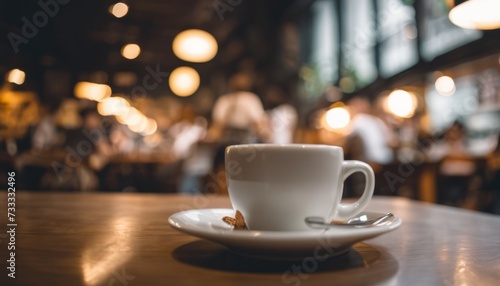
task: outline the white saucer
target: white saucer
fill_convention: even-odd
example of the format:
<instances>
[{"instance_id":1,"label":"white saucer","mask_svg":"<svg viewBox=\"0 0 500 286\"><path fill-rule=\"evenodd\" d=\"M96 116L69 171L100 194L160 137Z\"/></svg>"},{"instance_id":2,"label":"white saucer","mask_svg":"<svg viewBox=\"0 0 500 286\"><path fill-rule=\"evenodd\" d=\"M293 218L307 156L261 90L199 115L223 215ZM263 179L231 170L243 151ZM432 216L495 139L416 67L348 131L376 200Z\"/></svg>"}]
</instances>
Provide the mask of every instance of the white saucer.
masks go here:
<instances>
[{"instance_id":1,"label":"white saucer","mask_svg":"<svg viewBox=\"0 0 500 286\"><path fill-rule=\"evenodd\" d=\"M338 228L326 230L296 231L283 232L279 231L267 231L235 230L230 226L222 221L223 216L234 216L234 209L196 209L175 213L168 220L169 224L179 231L224 245L232 252L249 257L269 259L280 259L284 260L318 256L334 256L345 253L354 243L389 232L399 227L403 221L397 216L379 225L362 228ZM378 217L385 214L372 212L364 212L358 216L365 215L369 218Z\"/></svg>"}]
</instances>

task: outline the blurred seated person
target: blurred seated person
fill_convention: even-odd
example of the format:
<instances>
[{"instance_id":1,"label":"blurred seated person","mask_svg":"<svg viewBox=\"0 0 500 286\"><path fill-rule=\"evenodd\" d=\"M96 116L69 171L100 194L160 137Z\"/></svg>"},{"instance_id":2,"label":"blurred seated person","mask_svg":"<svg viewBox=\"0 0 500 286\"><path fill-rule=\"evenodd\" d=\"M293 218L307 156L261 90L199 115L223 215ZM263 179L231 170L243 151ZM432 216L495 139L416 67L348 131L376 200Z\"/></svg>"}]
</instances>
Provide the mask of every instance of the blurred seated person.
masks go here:
<instances>
[{"instance_id":1,"label":"blurred seated person","mask_svg":"<svg viewBox=\"0 0 500 286\"><path fill-rule=\"evenodd\" d=\"M172 148L173 156L177 159L183 160L189 157L192 153L193 149L197 142L204 138L206 134L206 120L201 117L197 117L192 106L190 105L185 105L181 111L181 119L172 125L168 132L173 139Z\"/></svg>"},{"instance_id":2,"label":"blurred seated person","mask_svg":"<svg viewBox=\"0 0 500 286\"><path fill-rule=\"evenodd\" d=\"M231 78L229 84L230 92L219 97L215 103L212 115L212 125L209 131L207 140L218 142L219 146L216 152L216 156L214 164L216 166L224 162L224 148L234 144L257 143L267 136L269 130L266 115L260 98L255 94L249 91L253 83L253 79L249 73L238 73Z\"/></svg>"},{"instance_id":3,"label":"blurred seated person","mask_svg":"<svg viewBox=\"0 0 500 286\"><path fill-rule=\"evenodd\" d=\"M459 121L455 121L444 133L444 140L441 144L442 159L439 165L437 183L438 203L457 206L462 206L470 192L472 180L476 172L476 162L474 158L467 149L465 141L465 128Z\"/></svg>"},{"instance_id":4,"label":"blurred seated person","mask_svg":"<svg viewBox=\"0 0 500 286\"><path fill-rule=\"evenodd\" d=\"M84 192L97 190L99 185L99 180L95 172L101 168L106 162L105 157L110 154L111 150L108 138L108 128L112 128L97 112L94 108L86 108L80 111L80 113L77 108L71 112L64 113L64 116L59 118L62 123L66 117L71 124L65 125L65 141L63 145L65 154L64 160L55 162L51 165L54 172L47 172L42 179L41 185L45 188L53 190L80 191Z\"/></svg>"},{"instance_id":5,"label":"blurred seated person","mask_svg":"<svg viewBox=\"0 0 500 286\"><path fill-rule=\"evenodd\" d=\"M198 143L205 138L207 130L207 123L206 119L200 116L196 116L193 106L189 105L185 105L182 109L181 114L181 118L178 122L173 124L169 130L169 135L173 138L172 151L175 158L181 162L181 172L180 181L177 186L178 192L186 194L197 194L201 192L201 187L202 177L209 173L211 167L211 161L212 153L203 146Z\"/></svg>"},{"instance_id":6,"label":"blurred seated person","mask_svg":"<svg viewBox=\"0 0 500 286\"><path fill-rule=\"evenodd\" d=\"M488 154L487 159L487 174L484 189L490 196L489 200L483 210L487 212L496 214L500 214L500 132L497 139L497 146L495 150Z\"/></svg>"},{"instance_id":7,"label":"blurred seated person","mask_svg":"<svg viewBox=\"0 0 500 286\"><path fill-rule=\"evenodd\" d=\"M349 140L355 141L358 140L359 146L356 150L352 150L353 159L364 161L370 164L376 173L379 171L382 166L390 163L394 160L394 152L392 147L395 146L396 139L392 131L383 120L373 114L371 110L371 106L368 99L360 96L352 99L349 103L352 113L352 117L349 128Z\"/></svg>"},{"instance_id":8,"label":"blurred seated person","mask_svg":"<svg viewBox=\"0 0 500 286\"><path fill-rule=\"evenodd\" d=\"M251 143L255 143L259 141L259 135L266 130L267 121L262 103L259 97L255 94L249 91L251 89L253 81L250 74L240 73L233 76L230 80L229 86L230 92L219 97L215 103L212 115L212 124L209 134L209 139L228 145L232 144Z\"/></svg>"},{"instance_id":9,"label":"blurred seated person","mask_svg":"<svg viewBox=\"0 0 500 286\"><path fill-rule=\"evenodd\" d=\"M394 195L393 190L388 187L387 179L384 176L384 170L385 166L394 161L394 153L393 149L396 139L391 130L381 118L375 115L369 101L366 97L361 96L353 98L348 104L351 110L352 118L348 128L349 135L346 141L347 152L350 154L352 159L366 162L372 167L375 175L375 194L382 195ZM352 195L357 196L362 192L364 185L364 181L359 179L360 174L354 174L351 180L352 190Z\"/></svg>"},{"instance_id":10,"label":"blurred seated person","mask_svg":"<svg viewBox=\"0 0 500 286\"><path fill-rule=\"evenodd\" d=\"M208 133L206 140L208 142L215 142L215 154L212 166L212 174L219 178L224 176L224 164L225 148L230 145L239 144L257 143L268 140L270 130L262 102L257 95L249 91L252 88L253 80L250 73L238 73L231 78L229 84L230 92L219 97L215 103L212 115L212 125ZM225 185L218 188L225 194L226 189ZM217 183L221 182L224 184L225 179L219 179Z\"/></svg>"},{"instance_id":11,"label":"blurred seated person","mask_svg":"<svg viewBox=\"0 0 500 286\"><path fill-rule=\"evenodd\" d=\"M40 108L40 120L36 127L35 127L32 140L32 144L34 151L43 151L52 150L55 148L60 146L63 139L58 132L54 115L55 111L51 109L49 105L42 105Z\"/></svg>"}]
</instances>

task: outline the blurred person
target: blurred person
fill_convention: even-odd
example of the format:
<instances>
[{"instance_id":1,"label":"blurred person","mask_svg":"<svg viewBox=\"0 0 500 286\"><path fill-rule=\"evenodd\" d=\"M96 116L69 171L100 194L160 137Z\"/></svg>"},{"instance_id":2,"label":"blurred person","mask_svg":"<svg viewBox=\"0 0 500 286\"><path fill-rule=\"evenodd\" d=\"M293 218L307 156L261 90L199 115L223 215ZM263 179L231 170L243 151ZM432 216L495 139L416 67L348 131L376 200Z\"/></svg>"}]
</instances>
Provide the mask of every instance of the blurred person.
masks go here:
<instances>
[{"instance_id":1,"label":"blurred person","mask_svg":"<svg viewBox=\"0 0 500 286\"><path fill-rule=\"evenodd\" d=\"M463 125L459 121L455 121L444 133L444 140L441 144L440 150L442 157L439 164L437 181L438 189L438 203L457 206L462 206L471 194L477 167L477 164L475 159L467 149L466 140L466 131Z\"/></svg>"},{"instance_id":2,"label":"blurred person","mask_svg":"<svg viewBox=\"0 0 500 286\"><path fill-rule=\"evenodd\" d=\"M255 94L250 92L253 82L251 75L247 73L240 73L233 76L230 80L229 86L230 92L219 97L215 102L212 115L212 126L210 132L210 138L225 144L252 143L258 142L259 138L267 123L263 106L259 97Z\"/></svg>"},{"instance_id":3,"label":"blurred person","mask_svg":"<svg viewBox=\"0 0 500 286\"><path fill-rule=\"evenodd\" d=\"M216 100L213 111L212 116L213 121L207 137L207 141L216 142L217 146L215 151L215 155L212 168L214 172L218 172L224 169L224 151L227 146L236 144L255 143L266 141L269 136L270 130L262 102L258 96L250 91L254 80L249 72L235 74L230 80L229 86L230 92L221 96Z\"/></svg>"},{"instance_id":4,"label":"blurred person","mask_svg":"<svg viewBox=\"0 0 500 286\"><path fill-rule=\"evenodd\" d=\"M55 117L52 110L48 106L44 105L40 107L40 116L41 118L38 124L35 128L33 135L32 142L33 149L36 151L51 150L60 145L61 139L57 129Z\"/></svg>"},{"instance_id":5,"label":"blurred person","mask_svg":"<svg viewBox=\"0 0 500 286\"><path fill-rule=\"evenodd\" d=\"M368 98L361 96L350 99L349 106L352 118L348 127L348 137L345 144L352 159L363 161L369 164L372 168L375 174L376 180L375 190L376 194L389 195L393 194L387 187L387 181L384 177L384 170L394 159L394 153L393 149L396 139L392 131L386 123L379 117L375 115ZM356 196L361 193L363 189L362 180L359 180L358 174L353 174L353 178L349 180L352 185L352 195Z\"/></svg>"},{"instance_id":6,"label":"blurred person","mask_svg":"<svg viewBox=\"0 0 500 286\"><path fill-rule=\"evenodd\" d=\"M398 129L398 133L399 141L397 152L397 159L399 162L408 163L418 160L419 148L419 142L423 135L424 135L421 131L419 119L414 117L409 119L402 120Z\"/></svg>"},{"instance_id":7,"label":"blurred person","mask_svg":"<svg viewBox=\"0 0 500 286\"><path fill-rule=\"evenodd\" d=\"M202 177L209 173L211 166L212 153L199 142L205 138L207 131L207 123L206 119L200 116L196 116L192 105L185 105L181 112L181 120L170 127L169 131L169 135L173 138L172 151L175 158L181 162L181 172L180 181L178 185L178 192L188 194L197 194L201 192L201 187Z\"/></svg>"},{"instance_id":8,"label":"blurred person","mask_svg":"<svg viewBox=\"0 0 500 286\"><path fill-rule=\"evenodd\" d=\"M390 163L394 160L394 156L392 146L394 146L396 139L392 131L383 120L376 116L371 111L371 105L367 98L363 97L357 97L352 99L349 103L352 113L352 117L349 128L349 137L359 137L361 147L358 154L355 155L356 159L368 162L376 170L379 165L384 165Z\"/></svg>"},{"instance_id":9,"label":"blurred person","mask_svg":"<svg viewBox=\"0 0 500 286\"><path fill-rule=\"evenodd\" d=\"M206 135L206 119L196 116L193 106L189 105L185 105L182 109L181 114L181 118L178 123L174 123L168 131L169 135L173 138L172 148L173 156L177 159L183 160L190 156L193 151L193 148L199 140L203 139Z\"/></svg>"},{"instance_id":10,"label":"blurred person","mask_svg":"<svg viewBox=\"0 0 500 286\"><path fill-rule=\"evenodd\" d=\"M103 156L109 156L111 149L108 138L108 130L111 126L106 124L94 108L85 108L74 115L74 110L67 115L71 118L71 124L64 126L67 127L65 133L64 152L66 152L65 161L52 166L54 172L47 173L42 179L42 187L53 190L80 191L86 192L98 190L99 184L99 180L95 172L99 170L103 164L101 160ZM76 126L76 122L81 123ZM60 117L59 120L64 120Z\"/></svg>"},{"instance_id":11,"label":"blurred person","mask_svg":"<svg viewBox=\"0 0 500 286\"><path fill-rule=\"evenodd\" d=\"M135 151L137 146L136 142L139 137L139 135L133 132L125 125L119 124L114 126L110 134L110 139L114 152L118 154L126 154L131 153Z\"/></svg>"},{"instance_id":12,"label":"blurred person","mask_svg":"<svg viewBox=\"0 0 500 286\"><path fill-rule=\"evenodd\" d=\"M500 214L500 132L497 138L497 145L495 150L488 154L487 159L487 173L486 180L484 188L486 194L482 194L489 196L489 200L484 206L483 210L487 212L496 214Z\"/></svg>"}]
</instances>

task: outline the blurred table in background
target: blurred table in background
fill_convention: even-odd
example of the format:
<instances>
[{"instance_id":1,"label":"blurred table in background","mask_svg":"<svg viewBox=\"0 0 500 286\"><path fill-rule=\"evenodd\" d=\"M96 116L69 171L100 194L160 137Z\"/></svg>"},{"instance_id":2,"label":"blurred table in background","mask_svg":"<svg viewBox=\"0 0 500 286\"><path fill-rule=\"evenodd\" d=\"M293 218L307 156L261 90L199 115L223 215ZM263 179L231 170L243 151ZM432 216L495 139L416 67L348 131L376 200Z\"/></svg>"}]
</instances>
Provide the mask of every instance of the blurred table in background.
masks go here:
<instances>
[{"instance_id":1,"label":"blurred table in background","mask_svg":"<svg viewBox=\"0 0 500 286\"><path fill-rule=\"evenodd\" d=\"M81 188L80 181L86 178L80 171L84 169L86 174L96 177L98 186L92 187L91 191L103 190L110 191L120 191L124 190L142 192L165 192L169 190L175 193L175 187L180 170L180 162L176 161L172 154L166 152L144 153L134 152L110 156L106 156L91 154L85 156L61 149L42 151L31 151L23 153L11 158L9 171L14 171L18 173L21 189L36 190L42 186L51 191L89 191ZM65 183L69 180L75 181L75 183Z\"/></svg>"}]
</instances>

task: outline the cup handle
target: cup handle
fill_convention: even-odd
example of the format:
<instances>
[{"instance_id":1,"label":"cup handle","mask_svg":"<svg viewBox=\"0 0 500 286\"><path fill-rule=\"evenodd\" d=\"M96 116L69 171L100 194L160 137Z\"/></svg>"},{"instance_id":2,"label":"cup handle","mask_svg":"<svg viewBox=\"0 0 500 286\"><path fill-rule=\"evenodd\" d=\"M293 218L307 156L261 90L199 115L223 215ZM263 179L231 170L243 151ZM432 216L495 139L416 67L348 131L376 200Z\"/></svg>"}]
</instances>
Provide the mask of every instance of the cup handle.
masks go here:
<instances>
[{"instance_id":1,"label":"cup handle","mask_svg":"<svg viewBox=\"0 0 500 286\"><path fill-rule=\"evenodd\" d=\"M363 173L366 179L365 187L362 195L355 203L349 204L340 203L338 207L334 216L334 219L341 220L346 220L355 216L363 211L369 203L373 195L374 191L375 182L375 178L373 170L369 165L363 162L355 160L347 160L343 162L343 182L351 175L356 172L360 172Z\"/></svg>"}]
</instances>

